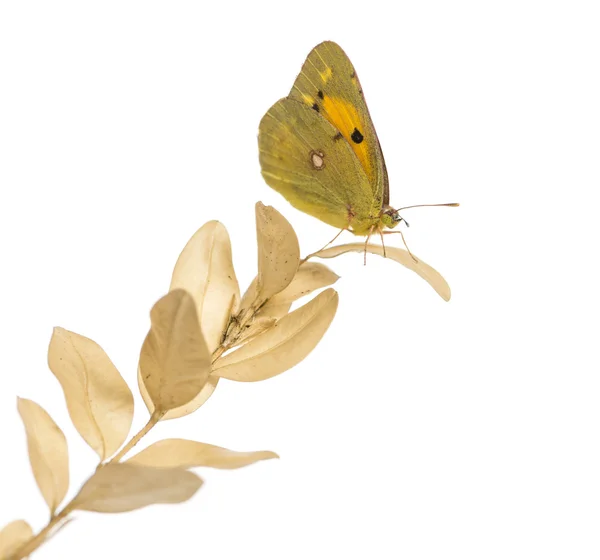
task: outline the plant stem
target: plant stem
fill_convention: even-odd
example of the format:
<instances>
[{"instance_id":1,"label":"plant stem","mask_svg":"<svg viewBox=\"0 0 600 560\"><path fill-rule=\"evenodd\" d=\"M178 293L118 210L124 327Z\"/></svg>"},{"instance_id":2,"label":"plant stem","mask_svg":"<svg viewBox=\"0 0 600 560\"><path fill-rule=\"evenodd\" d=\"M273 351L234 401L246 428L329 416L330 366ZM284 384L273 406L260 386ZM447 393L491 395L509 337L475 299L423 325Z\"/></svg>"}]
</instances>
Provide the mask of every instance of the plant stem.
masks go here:
<instances>
[{"instance_id":1,"label":"plant stem","mask_svg":"<svg viewBox=\"0 0 600 560\"><path fill-rule=\"evenodd\" d=\"M8 560L19 560L26 558L40 546L44 543L49 534L55 526L65 519L71 512L73 504L73 500L57 513L54 514L48 523L38 534L33 537L13 554Z\"/></svg>"},{"instance_id":2,"label":"plant stem","mask_svg":"<svg viewBox=\"0 0 600 560\"><path fill-rule=\"evenodd\" d=\"M165 412L160 412L154 411L146 425L134 436L131 439L110 461L105 464L117 463L122 459L124 455L128 453L160 420L164 416Z\"/></svg>"},{"instance_id":3,"label":"plant stem","mask_svg":"<svg viewBox=\"0 0 600 560\"><path fill-rule=\"evenodd\" d=\"M240 337L245 327L253 318L256 313L258 308L253 304L243 312L243 314L236 320L235 325L227 335L219 347L212 353L212 363L214 364L217 359L220 358L223 353L234 345Z\"/></svg>"}]
</instances>

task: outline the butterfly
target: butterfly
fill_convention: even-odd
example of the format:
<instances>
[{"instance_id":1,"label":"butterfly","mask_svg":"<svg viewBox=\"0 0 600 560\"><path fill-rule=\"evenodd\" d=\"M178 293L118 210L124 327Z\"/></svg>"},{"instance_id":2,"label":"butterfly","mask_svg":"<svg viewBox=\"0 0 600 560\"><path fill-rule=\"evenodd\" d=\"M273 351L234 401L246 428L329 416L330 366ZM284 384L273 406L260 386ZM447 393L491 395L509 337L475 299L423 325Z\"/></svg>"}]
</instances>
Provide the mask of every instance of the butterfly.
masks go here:
<instances>
[{"instance_id":1,"label":"butterfly","mask_svg":"<svg viewBox=\"0 0 600 560\"><path fill-rule=\"evenodd\" d=\"M414 206L395 209L389 205L389 180L381 147L365 101L363 90L353 65L340 46L333 42L327 41L316 46L309 54L288 96L278 101L269 109L260 122L258 139L261 173L268 185L281 194L296 208L340 230L347 230L358 236L367 236L365 248L371 235L377 232L381 237L404 220L398 211ZM458 206L455 203L418 206Z\"/></svg>"}]
</instances>

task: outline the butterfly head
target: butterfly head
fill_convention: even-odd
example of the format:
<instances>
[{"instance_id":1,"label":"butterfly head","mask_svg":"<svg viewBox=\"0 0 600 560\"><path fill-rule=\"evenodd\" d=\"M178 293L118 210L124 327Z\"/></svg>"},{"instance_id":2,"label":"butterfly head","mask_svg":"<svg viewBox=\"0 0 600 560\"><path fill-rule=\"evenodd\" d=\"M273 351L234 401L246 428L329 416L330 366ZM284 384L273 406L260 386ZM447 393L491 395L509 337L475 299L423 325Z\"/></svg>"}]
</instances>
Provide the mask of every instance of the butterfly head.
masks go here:
<instances>
[{"instance_id":1,"label":"butterfly head","mask_svg":"<svg viewBox=\"0 0 600 560\"><path fill-rule=\"evenodd\" d=\"M380 219L383 226L387 228L392 229L396 227L402 221L408 226L408 222L401 217L398 211L389 206L385 206L382 211Z\"/></svg>"}]
</instances>

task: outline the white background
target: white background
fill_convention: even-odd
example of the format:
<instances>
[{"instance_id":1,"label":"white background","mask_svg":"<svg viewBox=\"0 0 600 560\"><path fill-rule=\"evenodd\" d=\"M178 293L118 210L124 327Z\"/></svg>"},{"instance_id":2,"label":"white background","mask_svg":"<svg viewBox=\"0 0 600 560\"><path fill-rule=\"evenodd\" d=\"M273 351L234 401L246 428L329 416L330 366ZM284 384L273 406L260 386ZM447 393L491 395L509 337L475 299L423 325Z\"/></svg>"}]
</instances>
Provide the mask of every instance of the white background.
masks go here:
<instances>
[{"instance_id":1,"label":"white background","mask_svg":"<svg viewBox=\"0 0 600 560\"><path fill-rule=\"evenodd\" d=\"M277 378L257 384L222 383L207 404L191 417L163 423L146 438L187 437L239 450L274 449L282 458L229 473L204 469L205 486L190 502L117 515L83 514L34 557L45 558L367 559L597 559L600 554L600 372L598 356L598 209L600 135L599 20L596 2L513 1L327 2L33 2L5 0L0 6L0 289L2 295L0 401L0 525L21 517L41 529L48 515L30 472L16 396L30 397L44 406L68 435L73 493L95 466L95 455L72 428L58 383L46 367L46 349L55 324L100 342L133 388L139 348L149 325L148 309L167 290L173 264L190 235L208 219L220 219L230 231L238 276L243 288L255 274L254 202L273 204L295 225L304 255L329 240L335 230L295 210L261 180L256 147L257 124L270 105L287 94L309 50L323 39L334 39L345 49L358 71L387 161L393 205L460 200L461 208L406 211L410 249L445 275L454 293L447 304L410 271L372 255L364 268L361 254L348 255L327 263L341 275L339 312L324 340L301 365ZM148 419L136 393L135 431Z\"/></svg>"}]
</instances>

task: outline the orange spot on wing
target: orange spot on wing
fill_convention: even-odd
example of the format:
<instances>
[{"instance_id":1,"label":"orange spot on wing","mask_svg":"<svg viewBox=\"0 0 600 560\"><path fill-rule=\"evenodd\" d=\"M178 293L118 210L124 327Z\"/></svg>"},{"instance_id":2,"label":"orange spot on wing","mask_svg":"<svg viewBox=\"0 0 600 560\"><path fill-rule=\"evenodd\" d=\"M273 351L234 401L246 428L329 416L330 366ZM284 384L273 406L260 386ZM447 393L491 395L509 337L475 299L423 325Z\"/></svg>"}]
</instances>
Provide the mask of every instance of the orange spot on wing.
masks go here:
<instances>
[{"instance_id":1,"label":"orange spot on wing","mask_svg":"<svg viewBox=\"0 0 600 560\"><path fill-rule=\"evenodd\" d=\"M351 137L356 128L364 137L367 134L361 118L355 107L351 104L341 99L332 97L325 95L322 104L323 109L321 113L330 123L340 131L343 136L349 143L370 180L375 182L375 172L366 136L362 143L355 143Z\"/></svg>"}]
</instances>

